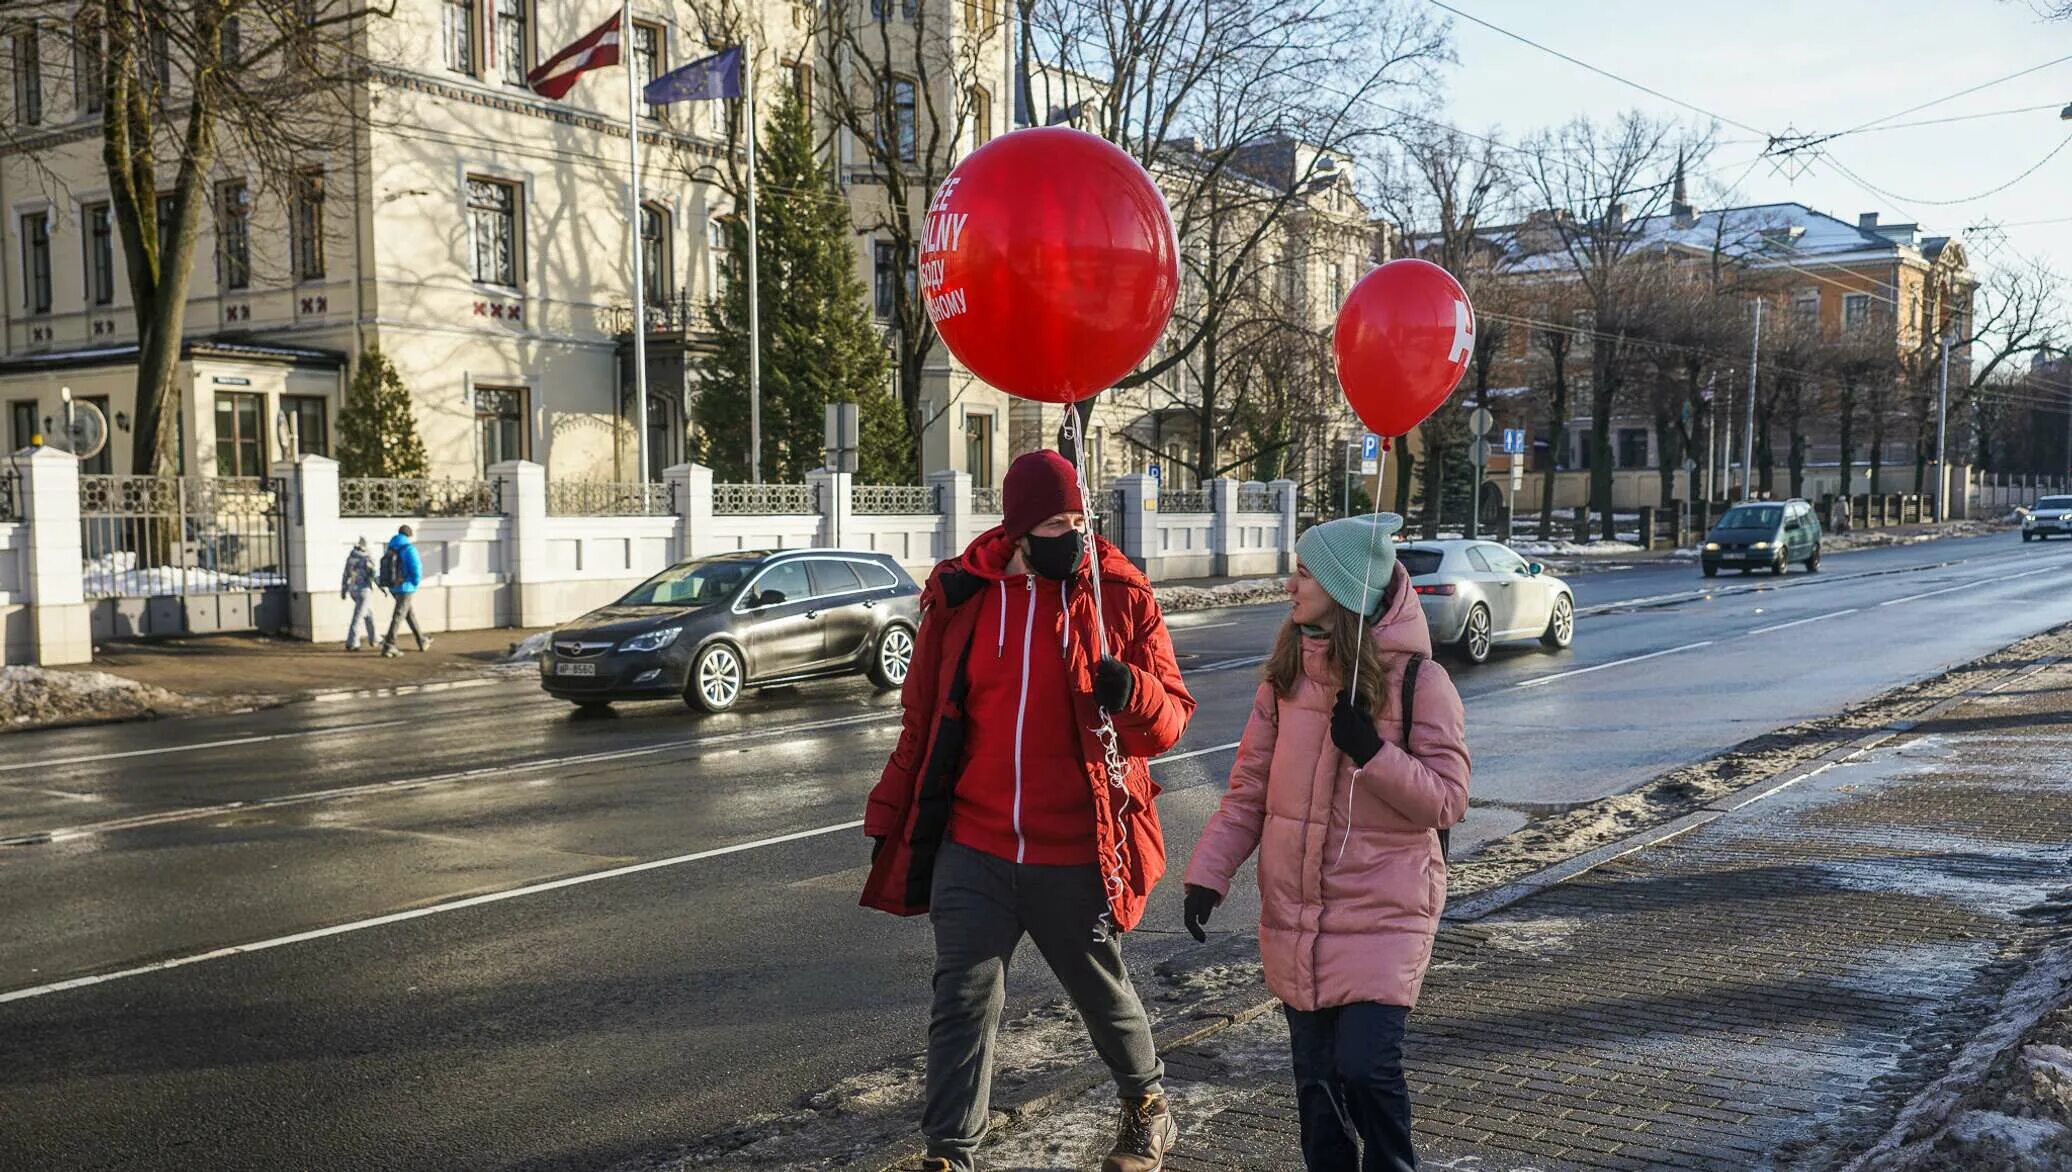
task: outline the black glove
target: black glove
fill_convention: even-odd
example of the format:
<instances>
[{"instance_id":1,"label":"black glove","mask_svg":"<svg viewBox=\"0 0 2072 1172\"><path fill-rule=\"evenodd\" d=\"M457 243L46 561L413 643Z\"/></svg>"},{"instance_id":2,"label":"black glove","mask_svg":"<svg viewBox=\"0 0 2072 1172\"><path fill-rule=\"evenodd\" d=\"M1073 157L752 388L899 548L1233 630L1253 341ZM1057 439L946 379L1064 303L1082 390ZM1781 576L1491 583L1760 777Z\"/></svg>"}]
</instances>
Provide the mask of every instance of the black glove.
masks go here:
<instances>
[{"instance_id":1,"label":"black glove","mask_svg":"<svg viewBox=\"0 0 2072 1172\"><path fill-rule=\"evenodd\" d=\"M1191 884L1185 885L1183 921L1188 932L1199 942L1206 942L1204 928L1213 910L1220 905L1221 897L1211 889Z\"/></svg>"},{"instance_id":2,"label":"black glove","mask_svg":"<svg viewBox=\"0 0 2072 1172\"><path fill-rule=\"evenodd\" d=\"M940 575L938 583L944 602L948 607L955 608L960 606L980 591L984 585L984 580L972 573L961 568L953 568Z\"/></svg>"},{"instance_id":3,"label":"black glove","mask_svg":"<svg viewBox=\"0 0 2072 1172\"><path fill-rule=\"evenodd\" d=\"M1372 717L1354 707L1347 692L1340 691L1333 710L1331 724L1331 732L1333 743L1359 766L1363 766L1380 751L1383 742L1374 724Z\"/></svg>"},{"instance_id":4,"label":"black glove","mask_svg":"<svg viewBox=\"0 0 2072 1172\"><path fill-rule=\"evenodd\" d=\"M885 844L886 840L885 836L872 836L871 862L874 864L877 860Z\"/></svg>"},{"instance_id":5,"label":"black glove","mask_svg":"<svg viewBox=\"0 0 2072 1172\"><path fill-rule=\"evenodd\" d=\"M1127 665L1111 654L1101 657L1094 674L1094 696L1103 709L1112 714L1124 711L1133 696L1135 685L1133 672Z\"/></svg>"}]
</instances>

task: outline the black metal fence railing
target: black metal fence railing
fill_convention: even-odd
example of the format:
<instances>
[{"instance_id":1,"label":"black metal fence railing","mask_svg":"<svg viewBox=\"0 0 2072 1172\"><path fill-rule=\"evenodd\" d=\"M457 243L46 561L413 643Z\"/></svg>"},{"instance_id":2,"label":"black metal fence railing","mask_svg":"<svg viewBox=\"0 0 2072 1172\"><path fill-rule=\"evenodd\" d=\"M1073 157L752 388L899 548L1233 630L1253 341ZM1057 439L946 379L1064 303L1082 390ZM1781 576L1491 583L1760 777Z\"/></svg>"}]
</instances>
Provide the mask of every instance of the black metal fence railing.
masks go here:
<instances>
[{"instance_id":1,"label":"black metal fence railing","mask_svg":"<svg viewBox=\"0 0 2072 1172\"><path fill-rule=\"evenodd\" d=\"M501 515L503 509L500 480L361 478L340 479L340 515L344 517L448 517Z\"/></svg>"},{"instance_id":2,"label":"black metal fence railing","mask_svg":"<svg viewBox=\"0 0 2072 1172\"><path fill-rule=\"evenodd\" d=\"M19 474L11 470L0 470L0 522L16 522L22 520L22 497Z\"/></svg>"},{"instance_id":3,"label":"black metal fence railing","mask_svg":"<svg viewBox=\"0 0 2072 1172\"><path fill-rule=\"evenodd\" d=\"M680 293L659 299L648 299L643 306L648 334L675 335L710 332L714 327L714 302ZM633 327L634 313L631 304L611 306L609 312L611 329L615 335L631 335Z\"/></svg>"},{"instance_id":4,"label":"black metal fence railing","mask_svg":"<svg viewBox=\"0 0 2072 1172\"><path fill-rule=\"evenodd\" d=\"M920 515L941 513L940 494L936 486L889 486L853 485L851 491L851 511L858 515Z\"/></svg>"},{"instance_id":5,"label":"black metal fence railing","mask_svg":"<svg viewBox=\"0 0 2072 1172\"><path fill-rule=\"evenodd\" d=\"M1170 514L1211 513L1210 495L1205 489L1160 491L1157 498L1159 511Z\"/></svg>"},{"instance_id":6,"label":"black metal fence railing","mask_svg":"<svg viewBox=\"0 0 2072 1172\"><path fill-rule=\"evenodd\" d=\"M972 490L972 508L975 513L991 515L998 515L1003 513L1001 491L998 487L975 486Z\"/></svg>"},{"instance_id":7,"label":"black metal fence railing","mask_svg":"<svg viewBox=\"0 0 2072 1172\"><path fill-rule=\"evenodd\" d=\"M87 475L79 478L83 593L88 600L210 594L282 588L287 585L281 481L270 478Z\"/></svg>"},{"instance_id":8,"label":"black metal fence railing","mask_svg":"<svg viewBox=\"0 0 2072 1172\"><path fill-rule=\"evenodd\" d=\"M1277 491L1268 488L1240 489L1237 498L1236 508L1238 512L1266 513L1279 511L1279 500Z\"/></svg>"},{"instance_id":9,"label":"black metal fence railing","mask_svg":"<svg viewBox=\"0 0 2072 1172\"><path fill-rule=\"evenodd\" d=\"M804 485L713 484L712 489L713 515L796 515L815 514L819 512L817 485Z\"/></svg>"},{"instance_id":10,"label":"black metal fence railing","mask_svg":"<svg viewBox=\"0 0 2072 1172\"><path fill-rule=\"evenodd\" d=\"M678 512L673 483L616 482L587 480L549 481L547 488L547 511L550 515L571 516L669 516Z\"/></svg>"}]
</instances>

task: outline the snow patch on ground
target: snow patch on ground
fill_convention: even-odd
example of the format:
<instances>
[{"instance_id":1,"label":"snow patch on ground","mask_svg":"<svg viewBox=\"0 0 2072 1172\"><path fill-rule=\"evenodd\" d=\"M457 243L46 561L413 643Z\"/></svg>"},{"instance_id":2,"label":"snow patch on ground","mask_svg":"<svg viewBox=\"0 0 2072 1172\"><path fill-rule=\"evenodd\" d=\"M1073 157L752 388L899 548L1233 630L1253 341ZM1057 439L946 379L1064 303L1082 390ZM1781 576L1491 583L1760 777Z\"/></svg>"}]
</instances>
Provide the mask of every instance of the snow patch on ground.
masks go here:
<instances>
[{"instance_id":1,"label":"snow patch on ground","mask_svg":"<svg viewBox=\"0 0 2072 1172\"><path fill-rule=\"evenodd\" d=\"M78 722L125 719L184 712L192 702L167 690L98 671L68 671L25 666L0 667L0 728L16 729Z\"/></svg>"},{"instance_id":2,"label":"snow patch on ground","mask_svg":"<svg viewBox=\"0 0 2072 1172\"><path fill-rule=\"evenodd\" d=\"M1287 596L1283 578L1232 581L1207 587L1189 586L1157 587L1154 592L1159 606L1166 613L1286 601Z\"/></svg>"},{"instance_id":3,"label":"snow patch on ground","mask_svg":"<svg viewBox=\"0 0 2072 1172\"><path fill-rule=\"evenodd\" d=\"M287 585L286 577L276 572L225 573L219 570L164 565L141 568L135 551L117 551L83 562L81 572L88 597L126 596L139 597L188 593L206 593L265 589Z\"/></svg>"},{"instance_id":4,"label":"snow patch on ground","mask_svg":"<svg viewBox=\"0 0 2072 1172\"><path fill-rule=\"evenodd\" d=\"M536 663L542 656L552 637L553 631L542 631L529 636L511 645L507 653L500 662L509 665Z\"/></svg>"},{"instance_id":5,"label":"snow patch on ground","mask_svg":"<svg viewBox=\"0 0 2072 1172\"><path fill-rule=\"evenodd\" d=\"M1633 542L1596 540L1584 543L1567 540L1544 541L1513 541L1509 547L1518 555L1528 557L1581 557L1611 555L1627 555L1644 552L1641 546Z\"/></svg>"},{"instance_id":6,"label":"snow patch on ground","mask_svg":"<svg viewBox=\"0 0 2072 1172\"><path fill-rule=\"evenodd\" d=\"M1968 1111L1954 1121L1949 1130L1950 1137L1960 1143L1975 1147L1989 1147L1997 1149L2007 1157L2023 1161L2038 1160L2032 1167L2043 1168L2049 1166L2040 1162L2042 1147L2048 1142L2067 1134L2064 1126L2051 1120L2019 1118L1994 1111Z\"/></svg>"}]
</instances>

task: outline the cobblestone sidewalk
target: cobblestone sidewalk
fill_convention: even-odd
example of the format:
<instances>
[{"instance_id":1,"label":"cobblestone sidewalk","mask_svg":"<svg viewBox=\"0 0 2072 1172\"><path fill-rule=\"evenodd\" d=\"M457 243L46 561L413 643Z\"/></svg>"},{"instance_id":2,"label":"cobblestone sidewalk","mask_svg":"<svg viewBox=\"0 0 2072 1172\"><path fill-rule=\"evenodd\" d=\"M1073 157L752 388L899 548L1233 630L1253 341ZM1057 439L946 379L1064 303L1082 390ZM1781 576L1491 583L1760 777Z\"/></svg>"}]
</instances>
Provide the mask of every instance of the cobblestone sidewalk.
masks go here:
<instances>
[{"instance_id":1,"label":"cobblestone sidewalk","mask_svg":"<svg viewBox=\"0 0 2072 1172\"><path fill-rule=\"evenodd\" d=\"M1495 1172L1518 1169L1839 1167L1878 1141L1971 1040L2010 1011L2002 997L2044 958L2064 964L2072 921L2072 659L2018 677L1882 745L1671 840L1625 857L1492 916L1444 929L1407 1048L1421 1149L1428 1167ZM1283 1022L1271 1012L1170 1055L1171 1089L1188 1134L1168 1166L1176 1171L1299 1168ZM1105 1086L989 1146L990 1167L1096 1167L1115 1109ZM2026 1163L2017 1147L1990 1167L2047 1167L2050 1156ZM2072 636L2059 634L2055 653L2072 653Z\"/></svg>"}]
</instances>

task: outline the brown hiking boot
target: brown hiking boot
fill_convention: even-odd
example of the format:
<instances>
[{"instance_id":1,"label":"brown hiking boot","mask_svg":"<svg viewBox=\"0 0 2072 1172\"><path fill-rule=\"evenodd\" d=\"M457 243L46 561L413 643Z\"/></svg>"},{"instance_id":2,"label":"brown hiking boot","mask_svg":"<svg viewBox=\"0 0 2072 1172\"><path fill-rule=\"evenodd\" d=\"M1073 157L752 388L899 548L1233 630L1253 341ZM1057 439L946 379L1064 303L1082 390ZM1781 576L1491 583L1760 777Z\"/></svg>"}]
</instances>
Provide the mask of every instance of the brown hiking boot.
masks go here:
<instances>
[{"instance_id":1,"label":"brown hiking boot","mask_svg":"<svg viewBox=\"0 0 2072 1172\"><path fill-rule=\"evenodd\" d=\"M1179 1130L1173 1118L1166 1095L1158 1094L1144 1097L1123 1099L1117 1140L1102 1166L1103 1172L1157 1172L1164 1167L1164 1156L1179 1140Z\"/></svg>"}]
</instances>

